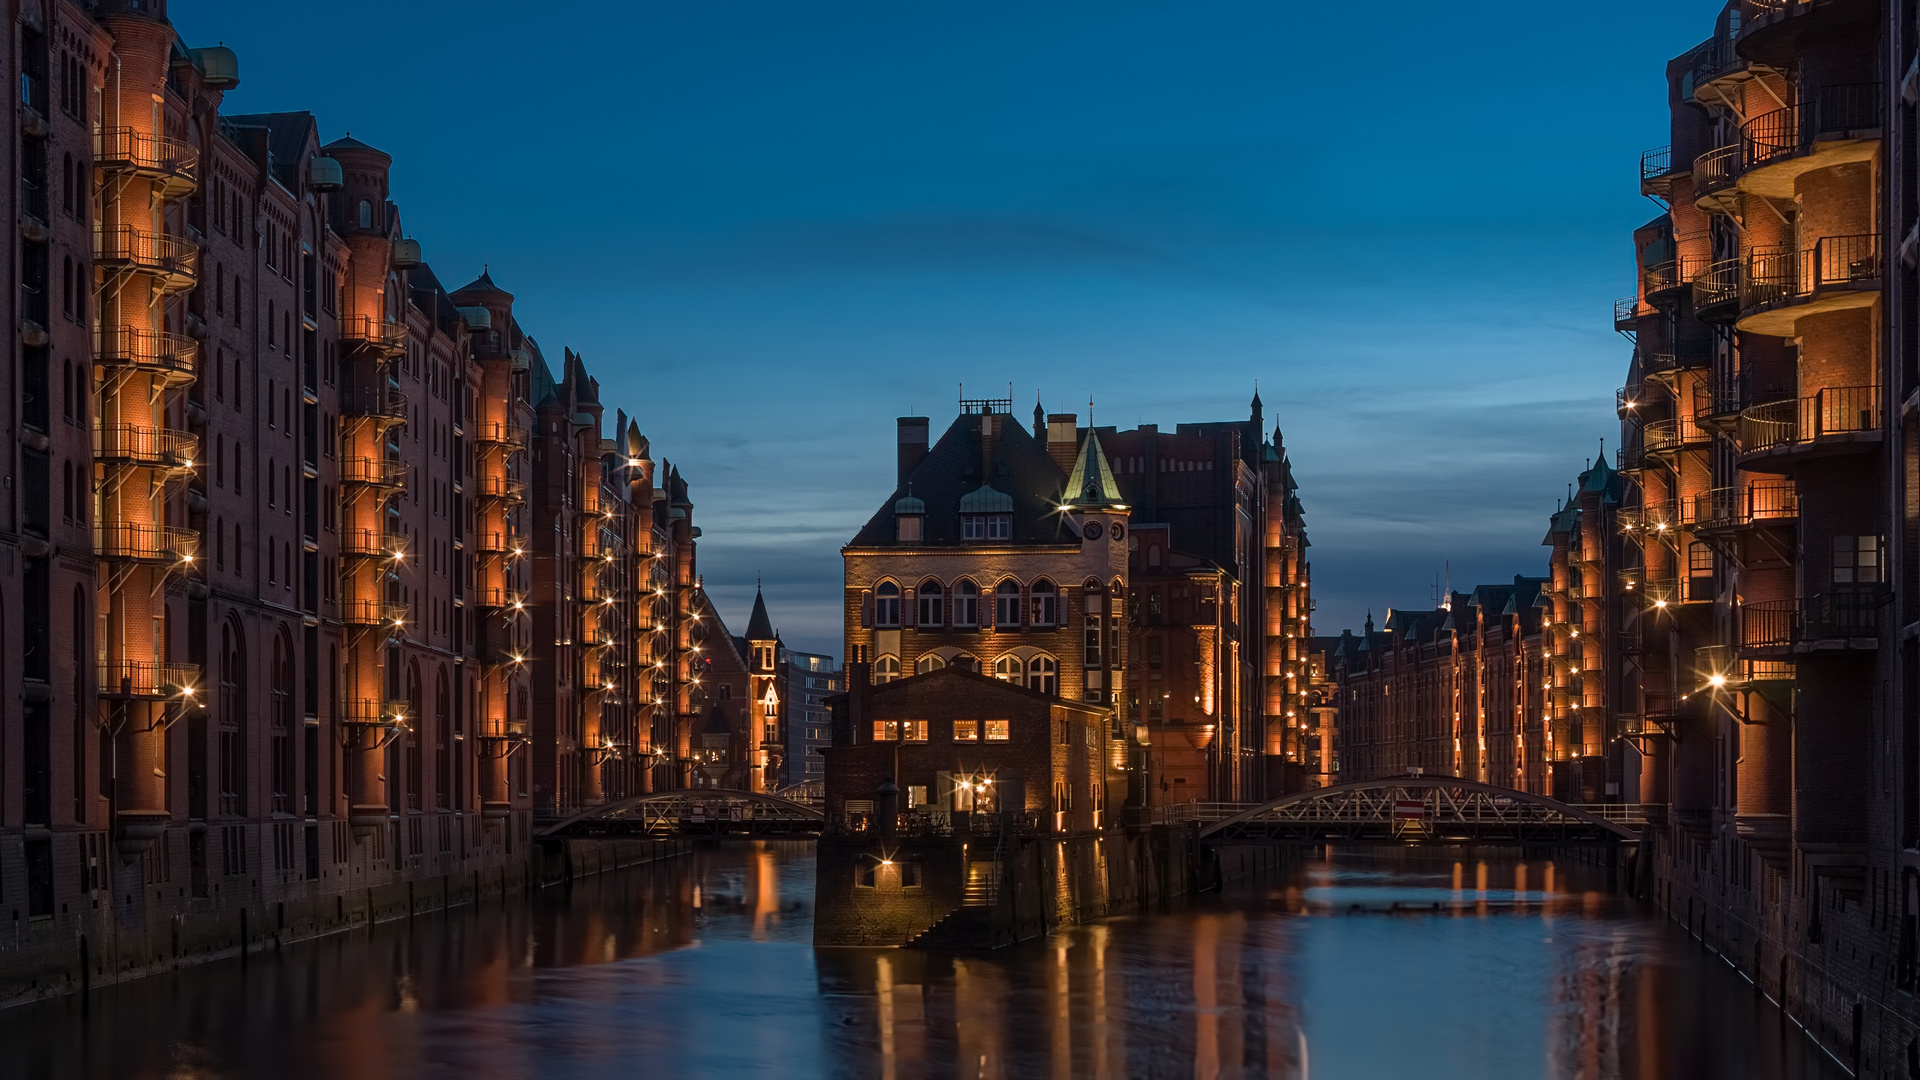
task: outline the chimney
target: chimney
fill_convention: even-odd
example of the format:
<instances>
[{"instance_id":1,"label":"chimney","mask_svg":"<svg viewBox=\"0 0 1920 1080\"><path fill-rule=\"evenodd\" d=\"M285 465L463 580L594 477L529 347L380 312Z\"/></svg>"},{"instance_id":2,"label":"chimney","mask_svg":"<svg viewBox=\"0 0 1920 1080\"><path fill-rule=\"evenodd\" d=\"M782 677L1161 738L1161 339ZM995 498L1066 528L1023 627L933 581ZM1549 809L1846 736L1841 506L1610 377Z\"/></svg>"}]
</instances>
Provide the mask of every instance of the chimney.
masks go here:
<instances>
[{"instance_id":1,"label":"chimney","mask_svg":"<svg viewBox=\"0 0 1920 1080\"><path fill-rule=\"evenodd\" d=\"M904 488L913 471L927 455L929 448L929 419L925 417L901 417L897 419L898 429L898 469L897 488Z\"/></svg>"},{"instance_id":2,"label":"chimney","mask_svg":"<svg viewBox=\"0 0 1920 1080\"><path fill-rule=\"evenodd\" d=\"M1047 418L1046 437L1046 448L1050 458L1054 461L1064 475L1071 472L1078 455L1079 438L1076 414L1049 414Z\"/></svg>"}]
</instances>

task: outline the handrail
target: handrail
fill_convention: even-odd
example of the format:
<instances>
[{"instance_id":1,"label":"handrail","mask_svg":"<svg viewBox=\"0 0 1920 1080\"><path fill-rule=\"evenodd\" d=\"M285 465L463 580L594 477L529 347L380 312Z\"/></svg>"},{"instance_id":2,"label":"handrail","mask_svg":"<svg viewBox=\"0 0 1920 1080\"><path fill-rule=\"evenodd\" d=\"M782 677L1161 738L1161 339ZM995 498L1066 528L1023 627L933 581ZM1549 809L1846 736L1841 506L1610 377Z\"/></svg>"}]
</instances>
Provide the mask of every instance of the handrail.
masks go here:
<instances>
[{"instance_id":1,"label":"handrail","mask_svg":"<svg viewBox=\"0 0 1920 1080\"><path fill-rule=\"evenodd\" d=\"M161 698L174 696L182 691L195 688L201 669L197 664L120 659L98 661L99 692L106 696Z\"/></svg>"},{"instance_id":2,"label":"handrail","mask_svg":"<svg viewBox=\"0 0 1920 1080\"><path fill-rule=\"evenodd\" d=\"M1735 144L1714 149L1696 158L1693 168L1695 198L1702 198L1730 188L1738 178L1745 153L1741 145Z\"/></svg>"},{"instance_id":3,"label":"handrail","mask_svg":"<svg viewBox=\"0 0 1920 1080\"><path fill-rule=\"evenodd\" d=\"M340 323L340 336L342 340L363 342L377 348L397 351L405 347L409 339L408 327L404 323L394 322L377 316L359 315L344 317Z\"/></svg>"},{"instance_id":4,"label":"handrail","mask_svg":"<svg viewBox=\"0 0 1920 1080\"><path fill-rule=\"evenodd\" d=\"M189 379L196 376L199 344L187 336L120 325L103 327L96 341L95 359L104 366L130 365L158 370Z\"/></svg>"},{"instance_id":5,"label":"handrail","mask_svg":"<svg viewBox=\"0 0 1920 1080\"><path fill-rule=\"evenodd\" d=\"M341 532L340 549L343 555L400 558L406 554L408 536L403 532L390 532L378 529L348 529Z\"/></svg>"},{"instance_id":6,"label":"handrail","mask_svg":"<svg viewBox=\"0 0 1920 1080\"><path fill-rule=\"evenodd\" d=\"M369 416L405 419L408 411L408 398L399 388L374 386L358 388L342 393L340 397L341 413L347 416Z\"/></svg>"},{"instance_id":7,"label":"handrail","mask_svg":"<svg viewBox=\"0 0 1920 1080\"><path fill-rule=\"evenodd\" d=\"M1737 258L1712 262L1694 281L1694 303L1696 310L1739 300L1741 295L1740 282L1741 260Z\"/></svg>"},{"instance_id":8,"label":"handrail","mask_svg":"<svg viewBox=\"0 0 1920 1080\"><path fill-rule=\"evenodd\" d=\"M98 424L92 429L95 455L102 458L130 461L153 466L188 468L192 466L200 443L197 435L186 431L129 424Z\"/></svg>"},{"instance_id":9,"label":"handrail","mask_svg":"<svg viewBox=\"0 0 1920 1080\"><path fill-rule=\"evenodd\" d=\"M199 149L191 143L177 138L146 134L129 127L105 127L94 132L94 155L96 163L110 170L114 165L126 165L137 171L177 177L190 182L195 179L199 160Z\"/></svg>"},{"instance_id":10,"label":"handrail","mask_svg":"<svg viewBox=\"0 0 1920 1080\"><path fill-rule=\"evenodd\" d=\"M355 457L347 457L340 460L339 478L342 483L361 484L380 487L404 488L408 470L405 462Z\"/></svg>"},{"instance_id":11,"label":"handrail","mask_svg":"<svg viewBox=\"0 0 1920 1080\"><path fill-rule=\"evenodd\" d=\"M154 524L116 521L100 516L94 523L95 552L99 557L160 561L181 561L195 558L199 549L199 533L191 529Z\"/></svg>"},{"instance_id":12,"label":"handrail","mask_svg":"<svg viewBox=\"0 0 1920 1080\"><path fill-rule=\"evenodd\" d=\"M199 246L190 239L142 230L130 225L123 224L112 226L95 226L95 261L105 263L127 263L163 275L182 277L189 280L198 276Z\"/></svg>"},{"instance_id":13,"label":"handrail","mask_svg":"<svg viewBox=\"0 0 1920 1080\"><path fill-rule=\"evenodd\" d=\"M1644 151L1641 156L1641 178L1643 183L1672 173L1672 146L1668 145Z\"/></svg>"}]
</instances>

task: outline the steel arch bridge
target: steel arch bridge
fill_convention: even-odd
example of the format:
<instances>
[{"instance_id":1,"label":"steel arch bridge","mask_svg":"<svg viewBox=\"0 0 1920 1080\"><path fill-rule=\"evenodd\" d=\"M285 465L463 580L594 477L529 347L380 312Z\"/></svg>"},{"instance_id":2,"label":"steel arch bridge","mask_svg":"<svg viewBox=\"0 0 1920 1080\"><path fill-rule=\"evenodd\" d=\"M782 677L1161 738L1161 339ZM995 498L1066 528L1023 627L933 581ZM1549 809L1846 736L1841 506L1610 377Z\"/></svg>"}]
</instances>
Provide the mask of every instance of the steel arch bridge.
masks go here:
<instances>
[{"instance_id":1,"label":"steel arch bridge","mask_svg":"<svg viewBox=\"0 0 1920 1080\"><path fill-rule=\"evenodd\" d=\"M1403 777L1348 783L1301 792L1243 810L1203 828L1199 836L1204 842L1309 844L1328 843L1474 843L1478 844L1615 843L1638 841L1639 807L1581 808L1542 796L1469 780L1445 777Z\"/></svg>"},{"instance_id":2,"label":"steel arch bridge","mask_svg":"<svg viewBox=\"0 0 1920 1080\"><path fill-rule=\"evenodd\" d=\"M825 820L822 811L775 795L726 789L704 788L650 793L594 807L549 825L538 833L542 837L648 836L696 836L701 835L754 837L817 836Z\"/></svg>"}]
</instances>

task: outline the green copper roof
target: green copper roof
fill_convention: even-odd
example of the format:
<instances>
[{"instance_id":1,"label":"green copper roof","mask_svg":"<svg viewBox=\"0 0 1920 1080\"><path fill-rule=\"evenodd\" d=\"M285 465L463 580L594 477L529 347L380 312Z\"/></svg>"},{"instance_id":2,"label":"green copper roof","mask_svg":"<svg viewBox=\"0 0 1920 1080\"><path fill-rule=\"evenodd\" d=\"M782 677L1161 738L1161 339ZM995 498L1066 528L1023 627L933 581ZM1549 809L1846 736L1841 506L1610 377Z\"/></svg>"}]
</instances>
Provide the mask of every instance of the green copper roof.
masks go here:
<instances>
[{"instance_id":1,"label":"green copper roof","mask_svg":"<svg viewBox=\"0 0 1920 1080\"><path fill-rule=\"evenodd\" d=\"M1125 500L1122 496L1098 441L1097 433L1090 429L1066 483L1063 502L1078 507L1125 506Z\"/></svg>"},{"instance_id":2,"label":"green copper roof","mask_svg":"<svg viewBox=\"0 0 1920 1080\"><path fill-rule=\"evenodd\" d=\"M958 508L962 514L1009 514L1013 512L1013 500L1011 496L988 485L984 485L961 498Z\"/></svg>"}]
</instances>

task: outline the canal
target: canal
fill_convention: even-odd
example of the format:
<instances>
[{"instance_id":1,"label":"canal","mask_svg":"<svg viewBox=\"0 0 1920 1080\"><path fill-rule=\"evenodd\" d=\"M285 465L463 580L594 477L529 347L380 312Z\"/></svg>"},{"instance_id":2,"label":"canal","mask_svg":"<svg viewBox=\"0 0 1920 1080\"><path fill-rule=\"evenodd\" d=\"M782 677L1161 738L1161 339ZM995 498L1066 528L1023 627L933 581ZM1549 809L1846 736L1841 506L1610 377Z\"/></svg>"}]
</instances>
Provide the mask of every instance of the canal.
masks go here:
<instances>
[{"instance_id":1,"label":"canal","mask_svg":"<svg viewBox=\"0 0 1920 1080\"><path fill-rule=\"evenodd\" d=\"M1599 878L1582 866L1487 852L1324 852L1288 873L1197 899L1175 912L1072 929L1041 943L987 955L811 949L812 846L744 843L701 850L676 863L597 878L563 890L371 929L0 1013L0 1076L126 1080L663 1077L1058 1077L1517 1078L1725 1080L1824 1080L1845 1075L1730 968L1648 909L1599 890Z\"/></svg>"}]
</instances>

